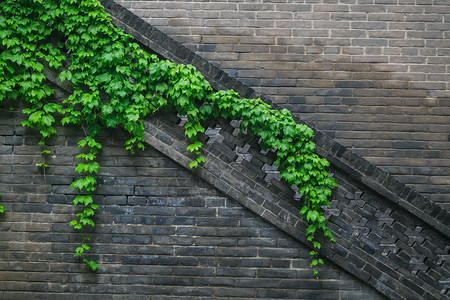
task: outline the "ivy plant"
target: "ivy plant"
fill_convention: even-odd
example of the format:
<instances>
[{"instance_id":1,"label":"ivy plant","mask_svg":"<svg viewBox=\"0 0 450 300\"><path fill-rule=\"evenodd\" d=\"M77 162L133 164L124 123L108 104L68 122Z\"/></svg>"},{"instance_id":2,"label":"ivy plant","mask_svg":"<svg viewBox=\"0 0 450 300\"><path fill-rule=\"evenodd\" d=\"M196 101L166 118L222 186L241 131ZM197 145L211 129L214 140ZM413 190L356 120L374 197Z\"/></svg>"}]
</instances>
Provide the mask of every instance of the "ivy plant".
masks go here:
<instances>
[{"instance_id":1,"label":"ivy plant","mask_svg":"<svg viewBox=\"0 0 450 300\"><path fill-rule=\"evenodd\" d=\"M123 128L131 134L124 145L132 154L137 149L144 149L144 119L164 110L188 117L184 127L186 137L191 141L187 149L196 155L190 164L191 168L199 167L205 160L201 153L202 143L197 136L206 130L203 125L208 119L221 117L227 120L242 120L241 129L260 138L262 150L276 149L276 163L279 167L281 176L288 184L297 186L302 196L303 206L299 212L308 223L307 238L312 243L312 266L324 263L316 257L322 244L314 238L318 230L330 240L334 241L321 208L330 207L331 190L336 184L327 172L328 162L314 153L313 130L304 125L296 124L288 110L275 110L259 99L241 99L235 91L214 91L201 74L192 66L179 65L143 51L133 38L114 26L98 0L5 0L0 3L0 104L4 99L20 100L28 105L23 111L28 117L21 125L34 128L39 131L41 139L39 145L45 146L45 141L57 132L56 125L81 127L85 136L77 145L86 151L76 156L78 163L75 170L81 176L70 185L79 192L72 203L83 208L69 224L79 231L86 226L94 226L93 217L98 207L94 202L92 195L97 186L96 176L100 168L97 158L103 146L95 139L103 128ZM59 102L53 97L55 92L47 84L44 68L50 68L59 74L59 81L70 83L73 90L65 101ZM85 243L89 238L84 238L81 246L76 249L75 257L79 257L94 271L98 269L97 263L84 258L84 253L91 248ZM50 152L43 150L44 160L39 166L46 168L45 155Z\"/></svg>"},{"instance_id":2,"label":"ivy plant","mask_svg":"<svg viewBox=\"0 0 450 300\"><path fill-rule=\"evenodd\" d=\"M4 207L0 205L0 212L2 215L5 211L5 208ZM1 198L1 194L0 192L0 196Z\"/></svg>"}]
</instances>

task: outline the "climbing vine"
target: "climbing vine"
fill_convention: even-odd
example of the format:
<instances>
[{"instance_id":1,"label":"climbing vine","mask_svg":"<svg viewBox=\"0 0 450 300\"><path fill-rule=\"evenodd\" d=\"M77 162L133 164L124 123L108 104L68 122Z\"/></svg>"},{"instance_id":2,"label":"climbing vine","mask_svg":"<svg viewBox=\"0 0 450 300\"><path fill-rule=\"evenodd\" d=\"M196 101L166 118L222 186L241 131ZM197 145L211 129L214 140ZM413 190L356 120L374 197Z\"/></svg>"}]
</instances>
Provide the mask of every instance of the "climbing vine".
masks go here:
<instances>
[{"instance_id":1,"label":"climbing vine","mask_svg":"<svg viewBox=\"0 0 450 300\"><path fill-rule=\"evenodd\" d=\"M5 208L4 207L0 205L0 213L4 213L5 212ZM0 196L1 198L1 194L0 192Z\"/></svg>"},{"instance_id":2,"label":"climbing vine","mask_svg":"<svg viewBox=\"0 0 450 300\"><path fill-rule=\"evenodd\" d=\"M102 146L96 139L102 128L113 128L122 127L130 133L130 137L125 143L126 149L133 153L137 149L144 149L144 119L161 111L176 111L179 115L188 116L184 127L186 136L191 141L187 149L195 154L195 158L190 164L191 169L197 167L205 161L201 153L202 144L197 136L206 130L203 125L209 118L241 119L241 130L247 130L248 134L260 137L262 150L275 149L281 177L291 185L298 186L304 205L299 212L308 223L307 238L315 249L311 253L313 266L324 262L316 257L322 244L315 239L316 232L321 231L325 237L334 241L321 208L330 205L331 190L336 184L327 172L328 162L314 154L313 132L308 126L296 124L288 110L275 110L259 99L240 99L237 93L231 90L214 92L204 77L191 66L178 65L143 51L133 38L114 26L98 0L5 0L0 3L0 104L4 99L21 100L28 105L23 111L28 117L21 125L37 129L41 137L39 145L43 146L44 161L38 165L45 169L46 139L57 133L56 124L78 126L83 130L85 137L79 141L78 146L86 151L76 156L78 162L75 171L81 175L70 185L79 192L72 203L83 208L69 224L79 231L85 226L94 226L93 216L98 207L94 202L92 195L97 186L96 175L100 168L97 158ZM53 99L54 92L48 85L43 71L47 66L59 74L59 80L69 82L73 90L62 103ZM84 238L81 246L76 249L75 257L79 257L95 271L99 268L96 263L85 258L83 253L91 248L85 243L90 239ZM5 210L0 205L0 213Z\"/></svg>"}]
</instances>

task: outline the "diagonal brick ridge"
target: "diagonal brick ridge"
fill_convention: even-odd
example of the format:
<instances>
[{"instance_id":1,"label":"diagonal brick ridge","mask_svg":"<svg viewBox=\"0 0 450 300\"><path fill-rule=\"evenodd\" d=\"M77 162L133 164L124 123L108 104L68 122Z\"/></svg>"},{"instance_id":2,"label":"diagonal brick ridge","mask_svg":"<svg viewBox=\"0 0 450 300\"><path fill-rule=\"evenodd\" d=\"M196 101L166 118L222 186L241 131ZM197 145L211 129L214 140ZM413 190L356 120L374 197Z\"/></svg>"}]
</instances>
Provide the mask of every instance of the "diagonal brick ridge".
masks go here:
<instances>
[{"instance_id":1,"label":"diagonal brick ridge","mask_svg":"<svg viewBox=\"0 0 450 300\"><path fill-rule=\"evenodd\" d=\"M315 141L318 153L332 163L331 169L339 186L334 193L333 206L327 214L329 225L337 241L333 244L323 241L322 255L391 299L449 299L448 279L450 272L448 241L450 237L450 213L446 210L399 181L392 176L332 139L321 131L315 130ZM234 127L223 120L217 120L209 126L215 137L214 142L206 143L204 149L206 161L204 167L192 171L217 189L298 240L306 244L305 235L305 224L298 214L299 203L293 199L295 192L275 176L267 176L267 166L272 166L273 160L271 153L261 153L255 140L233 135ZM147 49L175 62L194 65L216 89L235 89L242 97L251 98L260 97L275 108L279 106L218 68L111 0L101 0L102 4L112 17L114 24L133 36ZM177 124L178 120L175 116L162 116L145 122L145 139L148 144L186 168L191 161L181 129ZM239 154L247 158L238 160ZM211 137L204 135L204 141Z\"/></svg>"},{"instance_id":2,"label":"diagonal brick ridge","mask_svg":"<svg viewBox=\"0 0 450 300\"><path fill-rule=\"evenodd\" d=\"M314 127L315 135L314 141L318 148L318 152L339 168L346 171L355 179L361 181L392 201L419 217L450 238L450 230L443 219L449 218L447 210L442 208L426 197L403 184L385 171L372 164L359 155L348 149ZM260 98L277 110L282 108L263 95L256 92L251 88L212 64L140 18L125 8L111 0L102 0L105 9L110 14L114 24L134 36L136 40L151 51L155 52L167 59L178 63L194 65L205 77L214 89L232 89L239 93L242 98ZM302 120L295 118L298 123L305 124Z\"/></svg>"},{"instance_id":3,"label":"diagonal brick ridge","mask_svg":"<svg viewBox=\"0 0 450 300\"><path fill-rule=\"evenodd\" d=\"M447 238L415 216L362 182L358 182L339 168L332 166L339 186L334 196L336 200L328 215L329 225L337 241L334 245L322 240L325 246L321 251L322 255L391 299L439 299L446 296L446 277L450 273L449 267L442 263L448 255ZM267 180L265 168L273 159L269 154L258 153L254 146L248 150L254 155L250 161L239 161L233 149L242 144L242 140L232 134L234 127L220 119L213 127L219 125L222 129L225 139L224 143L207 144L203 150L206 160L205 166L191 171L226 195L260 216L264 219L303 243L308 244L305 238L306 224L298 215L299 203L293 200L294 192L286 185L274 179ZM188 141L180 138L183 134L183 130L170 115L151 119L145 122L145 141L157 150L171 158L189 171L190 154L186 149ZM359 200L352 199L356 196Z\"/></svg>"},{"instance_id":4,"label":"diagonal brick ridge","mask_svg":"<svg viewBox=\"0 0 450 300\"><path fill-rule=\"evenodd\" d=\"M114 0L119 4L217 66L269 98L336 140L450 211L450 145L448 137L450 130L450 87L447 83L450 58L448 38L449 24L446 12L450 11L450 2L446 0L385 0L381 1L359 0L305 0L299 1L197 0L187 1L157 0Z\"/></svg>"}]
</instances>

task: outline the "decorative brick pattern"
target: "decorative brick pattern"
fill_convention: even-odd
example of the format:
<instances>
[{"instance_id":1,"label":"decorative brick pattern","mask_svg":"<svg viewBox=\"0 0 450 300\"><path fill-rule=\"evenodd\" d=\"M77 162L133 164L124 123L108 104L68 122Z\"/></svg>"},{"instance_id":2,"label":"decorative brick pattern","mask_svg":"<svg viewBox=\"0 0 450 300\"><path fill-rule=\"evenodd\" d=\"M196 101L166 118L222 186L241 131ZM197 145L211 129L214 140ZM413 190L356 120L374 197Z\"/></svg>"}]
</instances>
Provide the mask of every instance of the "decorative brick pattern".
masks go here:
<instances>
[{"instance_id":1,"label":"decorative brick pattern","mask_svg":"<svg viewBox=\"0 0 450 300\"><path fill-rule=\"evenodd\" d=\"M450 74L450 2L445 0L393 0L375 1L371 0L335 1L323 0L281 1L181 1L160 0L156 1L116 1L206 59L273 100L343 144L447 208L450 208L450 119Z\"/></svg>"},{"instance_id":2,"label":"decorative brick pattern","mask_svg":"<svg viewBox=\"0 0 450 300\"><path fill-rule=\"evenodd\" d=\"M380 169L349 149L335 141L322 131L318 131L313 127L315 131L314 141L317 146L317 152L328 159L336 167L346 172L351 177L363 183L388 199L406 209L443 233L450 236L450 232L446 223L441 224L448 212L445 208L441 208L434 203L400 182L388 173ZM189 50L148 23L144 21L126 9L111 0L103 0L102 3L110 14L114 24L133 34L144 47L148 47L149 51L154 51L176 62L194 65L210 82L213 87L224 89L232 88L239 92L242 97L260 97L276 109L281 107L264 96L257 93L253 89L232 77L203 58ZM237 136L238 121L232 121L230 125L234 128L232 135ZM235 141L240 148L246 143L246 139L239 138ZM297 122L303 123L300 119L293 117ZM426 206L428 211L422 211ZM227 131L222 131L223 136ZM225 128L228 124L222 124Z\"/></svg>"},{"instance_id":3,"label":"decorative brick pattern","mask_svg":"<svg viewBox=\"0 0 450 300\"><path fill-rule=\"evenodd\" d=\"M450 273L450 268L441 262L444 257L448 257L447 241L450 233L447 226L440 226L430 220L431 215L442 213L447 219L450 214L435 205L429 216L421 215L411 206L407 206L399 196L395 199L387 193L398 193L408 188L394 180L389 184L391 177L379 170L368 175L361 166L359 170L345 165L346 156L350 156L349 152L332 146L327 150L321 147L320 151L330 151L327 157L335 157L333 171L339 185L334 195L334 205L328 215L329 224L337 240L334 245L324 241L326 248L320 253L373 287L391 299L435 299L448 298L444 281ZM269 222L305 243L305 232L306 224L298 217L299 203L293 200L293 191L282 183L273 179L266 181L265 167L272 158L257 151L247 150L253 154L251 161L238 161L231 157L234 146L241 143L240 138L233 135L234 127L219 120L222 136L227 136L226 141L221 146L211 145L204 148L206 163L204 167L193 172L219 190L228 195ZM185 149L188 143L174 139L182 133L174 133L181 128L171 126L164 120L150 121L146 123L146 141L170 157L176 157L176 161L187 168L189 162L188 153ZM364 182L383 178L383 186L367 186ZM156 137L163 132L174 138L161 140ZM385 187L394 184L398 185L396 189L389 189ZM351 158L357 161L358 156ZM342 158L337 157L338 152Z\"/></svg>"}]
</instances>

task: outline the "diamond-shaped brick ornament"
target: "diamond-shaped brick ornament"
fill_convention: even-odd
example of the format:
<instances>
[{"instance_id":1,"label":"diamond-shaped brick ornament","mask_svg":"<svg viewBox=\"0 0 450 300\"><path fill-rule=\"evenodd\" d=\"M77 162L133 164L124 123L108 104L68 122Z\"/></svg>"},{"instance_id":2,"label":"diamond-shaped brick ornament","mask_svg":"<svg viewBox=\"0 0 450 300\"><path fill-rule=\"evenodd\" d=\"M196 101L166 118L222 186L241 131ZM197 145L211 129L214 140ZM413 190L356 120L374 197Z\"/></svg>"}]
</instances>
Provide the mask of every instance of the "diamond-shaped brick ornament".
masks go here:
<instances>
[{"instance_id":1,"label":"diamond-shaped brick ornament","mask_svg":"<svg viewBox=\"0 0 450 300\"><path fill-rule=\"evenodd\" d=\"M236 146L235 151L235 152L237 155L238 156L236 160L237 163L242 163L243 160L246 160L250 162L252 158L252 153L251 155L248 151L250 147L250 145L249 144L245 144L244 147L242 147Z\"/></svg>"},{"instance_id":2,"label":"diamond-shaped brick ornament","mask_svg":"<svg viewBox=\"0 0 450 300\"><path fill-rule=\"evenodd\" d=\"M180 116L178 113L177 115L180 119L179 123L177 124L181 127L182 127L186 124L188 120L187 116Z\"/></svg>"},{"instance_id":3,"label":"diamond-shaped brick ornament","mask_svg":"<svg viewBox=\"0 0 450 300\"><path fill-rule=\"evenodd\" d=\"M269 182L271 179L280 180L280 174L278 170L278 166L274 165L269 165L265 163L262 168L262 170L266 172L266 177L265 175L264 179Z\"/></svg>"},{"instance_id":4,"label":"diamond-shaped brick ornament","mask_svg":"<svg viewBox=\"0 0 450 300\"><path fill-rule=\"evenodd\" d=\"M235 128L232 134L235 136L238 136L240 132L240 126L242 122L241 120L232 120L230 123L231 126ZM247 130L245 130L241 133L246 134L247 132Z\"/></svg>"},{"instance_id":5,"label":"diamond-shaped brick ornament","mask_svg":"<svg viewBox=\"0 0 450 300\"><path fill-rule=\"evenodd\" d=\"M221 134L220 136L220 131L222 128L218 125L214 128L209 127L205 132L205 136L206 135L210 138L207 140L207 144L212 144L216 142L218 143L222 143L224 139L224 138Z\"/></svg>"}]
</instances>

